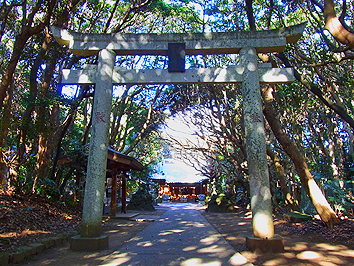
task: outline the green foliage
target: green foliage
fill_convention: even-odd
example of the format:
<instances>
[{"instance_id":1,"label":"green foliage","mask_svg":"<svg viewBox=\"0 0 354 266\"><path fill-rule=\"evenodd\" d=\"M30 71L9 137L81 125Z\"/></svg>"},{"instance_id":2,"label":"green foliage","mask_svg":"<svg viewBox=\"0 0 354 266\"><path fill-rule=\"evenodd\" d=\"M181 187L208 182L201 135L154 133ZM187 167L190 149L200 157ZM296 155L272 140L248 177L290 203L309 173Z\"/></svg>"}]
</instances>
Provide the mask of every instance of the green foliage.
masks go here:
<instances>
[{"instance_id":1,"label":"green foliage","mask_svg":"<svg viewBox=\"0 0 354 266\"><path fill-rule=\"evenodd\" d=\"M128 180L127 178L126 184L127 192L128 194L132 194L136 191L138 190L139 186L139 180L136 178L129 178ZM135 177L136 175L135 174L139 172L137 171L132 171L131 174Z\"/></svg>"},{"instance_id":2,"label":"green foliage","mask_svg":"<svg viewBox=\"0 0 354 266\"><path fill-rule=\"evenodd\" d=\"M234 205L235 207L235 203L234 200L232 200L229 194L219 194L215 195L212 195L210 199L207 204L208 205L207 210L207 211L212 212L231 212L235 210Z\"/></svg>"},{"instance_id":3,"label":"green foliage","mask_svg":"<svg viewBox=\"0 0 354 266\"><path fill-rule=\"evenodd\" d=\"M138 190L133 194L127 206L127 209L132 210L155 211L155 207L153 205L153 199L152 195L148 192L147 188L143 185L144 186L140 186Z\"/></svg>"},{"instance_id":4,"label":"green foliage","mask_svg":"<svg viewBox=\"0 0 354 266\"><path fill-rule=\"evenodd\" d=\"M15 192L21 194L28 194L32 193L32 189L34 181L36 162L36 157L32 155L30 155L28 159L18 168L17 176L16 177L10 176L10 185Z\"/></svg>"},{"instance_id":5,"label":"green foliage","mask_svg":"<svg viewBox=\"0 0 354 266\"><path fill-rule=\"evenodd\" d=\"M59 199L60 193L59 189L58 189L56 184L53 180L46 178L38 180L39 184L36 189L36 193L39 195L49 198Z\"/></svg>"},{"instance_id":6,"label":"green foliage","mask_svg":"<svg viewBox=\"0 0 354 266\"><path fill-rule=\"evenodd\" d=\"M344 185L342 189L340 185L341 182L345 184L345 182L336 180L334 181L328 180L330 181L325 182L324 185L324 189L326 193L326 196L329 202L338 216L341 216L345 214L352 213L354 210L354 202L353 191L350 190L345 188L345 185Z\"/></svg>"}]
</instances>

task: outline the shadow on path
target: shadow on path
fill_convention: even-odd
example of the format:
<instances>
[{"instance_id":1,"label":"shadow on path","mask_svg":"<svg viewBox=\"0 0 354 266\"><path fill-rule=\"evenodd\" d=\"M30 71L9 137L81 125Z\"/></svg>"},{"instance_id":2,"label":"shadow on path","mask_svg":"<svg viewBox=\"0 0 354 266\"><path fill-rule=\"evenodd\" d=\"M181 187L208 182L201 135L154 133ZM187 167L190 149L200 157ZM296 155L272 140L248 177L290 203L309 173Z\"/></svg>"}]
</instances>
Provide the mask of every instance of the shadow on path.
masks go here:
<instances>
[{"instance_id":1,"label":"shadow on path","mask_svg":"<svg viewBox=\"0 0 354 266\"><path fill-rule=\"evenodd\" d=\"M162 206L169 206L169 210L162 215L159 219L150 224L122 247L111 255L100 265L167 265L171 266L178 265L186 266L205 265L215 266L228 265L252 265L231 246L198 211L196 205L188 204L162 204Z\"/></svg>"},{"instance_id":2,"label":"shadow on path","mask_svg":"<svg viewBox=\"0 0 354 266\"><path fill-rule=\"evenodd\" d=\"M225 239L250 262L256 265L278 266L282 265L311 266L319 266L354 265L354 251L352 246L340 244L331 243L332 239L326 239L320 238L318 234L314 233L310 233L303 235L296 235L295 233L287 231L278 226L279 221L275 220L275 233L283 237L284 239L285 250L283 253L271 254L258 254L248 251L245 244L245 235L252 235L252 224L251 213L212 213L202 212L204 217L210 222Z\"/></svg>"}]
</instances>

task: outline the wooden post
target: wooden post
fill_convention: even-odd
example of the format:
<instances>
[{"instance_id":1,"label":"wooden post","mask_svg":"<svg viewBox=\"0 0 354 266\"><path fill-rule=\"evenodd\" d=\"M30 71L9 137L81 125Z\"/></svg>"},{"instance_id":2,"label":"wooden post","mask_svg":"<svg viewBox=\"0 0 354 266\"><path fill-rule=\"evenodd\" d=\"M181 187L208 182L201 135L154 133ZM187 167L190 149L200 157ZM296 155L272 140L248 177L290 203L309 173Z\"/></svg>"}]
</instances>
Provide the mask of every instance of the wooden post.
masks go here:
<instances>
[{"instance_id":1,"label":"wooden post","mask_svg":"<svg viewBox=\"0 0 354 266\"><path fill-rule=\"evenodd\" d=\"M126 173L124 172L122 176L122 208L121 212L124 213L126 213Z\"/></svg>"},{"instance_id":2,"label":"wooden post","mask_svg":"<svg viewBox=\"0 0 354 266\"><path fill-rule=\"evenodd\" d=\"M117 193L117 171L118 170L114 169L112 171L112 183L111 200L111 211L110 213L112 217L115 217L116 213Z\"/></svg>"}]
</instances>

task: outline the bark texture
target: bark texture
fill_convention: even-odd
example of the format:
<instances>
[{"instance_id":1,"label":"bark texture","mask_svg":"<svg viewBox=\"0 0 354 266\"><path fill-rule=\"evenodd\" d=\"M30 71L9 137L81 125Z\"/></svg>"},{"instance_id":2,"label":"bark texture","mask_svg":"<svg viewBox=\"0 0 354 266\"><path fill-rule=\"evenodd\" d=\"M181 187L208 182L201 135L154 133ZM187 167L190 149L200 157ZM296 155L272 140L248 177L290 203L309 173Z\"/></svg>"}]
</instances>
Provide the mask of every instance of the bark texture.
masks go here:
<instances>
[{"instance_id":1,"label":"bark texture","mask_svg":"<svg viewBox=\"0 0 354 266\"><path fill-rule=\"evenodd\" d=\"M333 228L333 226L339 222L338 218L320 189L313 178L312 174L310 172L307 164L304 157L293 141L289 138L283 130L280 122L276 115L276 113L272 104L273 100L272 88L268 87L264 92L264 107L263 112L267 121L271 128L275 136L283 148L294 164L296 170L300 177L301 182L308 196L315 207L322 220L328 228Z\"/></svg>"},{"instance_id":2,"label":"bark texture","mask_svg":"<svg viewBox=\"0 0 354 266\"><path fill-rule=\"evenodd\" d=\"M345 28L342 23L336 15L336 13L334 7L334 1L332 0L325 0L324 3L325 28L329 31L336 40L341 43L350 47L350 48L354 48L354 34Z\"/></svg>"},{"instance_id":3,"label":"bark texture","mask_svg":"<svg viewBox=\"0 0 354 266\"><path fill-rule=\"evenodd\" d=\"M289 192L288 186L286 180L286 175L285 175L283 166L281 165L279 157L268 147L267 148L267 152L268 156L270 156L276 168L277 176L278 174L279 181L284 198L286 202L293 211L298 210L299 208L298 202L295 200Z\"/></svg>"}]
</instances>

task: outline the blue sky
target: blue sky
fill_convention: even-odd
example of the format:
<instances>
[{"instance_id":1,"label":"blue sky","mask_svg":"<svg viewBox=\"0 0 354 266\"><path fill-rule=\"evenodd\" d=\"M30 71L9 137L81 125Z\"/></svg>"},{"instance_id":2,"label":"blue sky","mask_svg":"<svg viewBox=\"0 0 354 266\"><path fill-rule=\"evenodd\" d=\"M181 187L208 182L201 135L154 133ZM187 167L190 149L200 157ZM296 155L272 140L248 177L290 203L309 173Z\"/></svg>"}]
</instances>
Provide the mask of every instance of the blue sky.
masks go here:
<instances>
[{"instance_id":1,"label":"blue sky","mask_svg":"<svg viewBox=\"0 0 354 266\"><path fill-rule=\"evenodd\" d=\"M199 175L199 172L179 158L178 154L171 149L171 152L173 159L165 159L159 166L158 175L154 176L154 178L163 178L170 182L195 182L203 179L203 176ZM197 142L197 138L198 139L194 133L197 129L191 125L187 125L183 123L183 119L188 119L189 113L183 113L185 114L180 113L173 117L168 120L167 125L163 129L163 134L165 138L171 137L177 140L181 143L187 144L189 142ZM164 175L160 174L164 172Z\"/></svg>"},{"instance_id":2,"label":"blue sky","mask_svg":"<svg viewBox=\"0 0 354 266\"><path fill-rule=\"evenodd\" d=\"M160 165L159 170L159 174L153 177L156 178L162 178L169 182L195 182L200 180L203 179L194 168L188 165L182 161L175 159L167 159ZM164 175L161 174L163 171Z\"/></svg>"}]
</instances>

